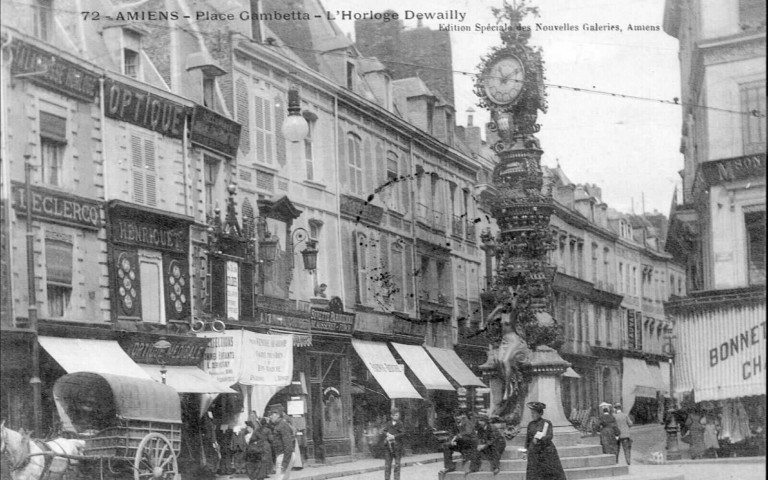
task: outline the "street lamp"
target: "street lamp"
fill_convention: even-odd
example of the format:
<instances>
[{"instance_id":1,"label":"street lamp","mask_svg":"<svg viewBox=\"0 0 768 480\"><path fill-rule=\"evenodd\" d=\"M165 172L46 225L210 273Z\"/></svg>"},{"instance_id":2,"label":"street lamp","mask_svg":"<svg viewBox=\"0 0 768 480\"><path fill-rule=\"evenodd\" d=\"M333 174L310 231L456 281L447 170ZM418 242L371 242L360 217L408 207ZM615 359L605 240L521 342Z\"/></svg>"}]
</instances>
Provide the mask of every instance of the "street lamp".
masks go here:
<instances>
[{"instance_id":1,"label":"street lamp","mask_svg":"<svg viewBox=\"0 0 768 480\"><path fill-rule=\"evenodd\" d=\"M171 344L165 337L161 337L158 341L153 344L153 348L157 351L156 356L160 364L161 382L166 385L166 376L167 372L166 365L167 357Z\"/></svg>"},{"instance_id":2,"label":"street lamp","mask_svg":"<svg viewBox=\"0 0 768 480\"><path fill-rule=\"evenodd\" d=\"M288 117L285 119L281 128L283 135L287 140L293 143L299 142L305 138L309 132L309 126L306 119L301 114L301 104L298 85L292 84L288 91Z\"/></svg>"},{"instance_id":3,"label":"street lamp","mask_svg":"<svg viewBox=\"0 0 768 480\"><path fill-rule=\"evenodd\" d=\"M309 237L307 230L301 227L297 227L292 233L292 245L294 248L303 242L305 243L305 249L300 252L302 256L304 267L304 269L311 273L315 271L317 267L317 258L319 251L317 248L317 241Z\"/></svg>"}]
</instances>

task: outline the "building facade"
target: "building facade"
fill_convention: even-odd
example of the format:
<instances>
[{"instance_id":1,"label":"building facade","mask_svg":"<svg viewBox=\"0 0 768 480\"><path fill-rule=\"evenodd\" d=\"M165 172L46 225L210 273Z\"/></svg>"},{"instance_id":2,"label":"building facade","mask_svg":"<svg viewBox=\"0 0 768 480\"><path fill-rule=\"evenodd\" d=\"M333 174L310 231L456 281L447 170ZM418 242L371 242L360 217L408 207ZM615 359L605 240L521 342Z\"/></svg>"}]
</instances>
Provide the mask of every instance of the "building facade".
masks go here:
<instances>
[{"instance_id":1,"label":"building facade","mask_svg":"<svg viewBox=\"0 0 768 480\"><path fill-rule=\"evenodd\" d=\"M593 413L600 402L622 403L639 423L660 421L659 410L670 390L670 355L662 348L673 327L664 314L663 304L685 281L685 272L664 249L662 234L667 219L657 214L633 215L616 212L602 201L600 187L591 184L579 185L571 183L559 165L545 172L554 194L555 207L550 224L557 246L550 254L552 264L557 267L554 280L554 313L564 330L564 344L560 352L577 374L562 379L563 408L575 419L586 409Z\"/></svg>"},{"instance_id":2,"label":"building facade","mask_svg":"<svg viewBox=\"0 0 768 480\"><path fill-rule=\"evenodd\" d=\"M675 395L687 405L713 406L730 419L735 408L744 412L744 435L720 434L725 444L738 444L742 451L748 451L755 442L766 442L756 426L765 421L765 391L764 356L759 352L765 345L765 179L766 145L765 68L766 38L764 1L737 0L725 2L665 2L664 31L679 40L683 107L681 151L684 157L682 199L674 199L668 243L669 251L686 264L689 295L670 301L665 307L676 323L676 342Z\"/></svg>"}]
</instances>

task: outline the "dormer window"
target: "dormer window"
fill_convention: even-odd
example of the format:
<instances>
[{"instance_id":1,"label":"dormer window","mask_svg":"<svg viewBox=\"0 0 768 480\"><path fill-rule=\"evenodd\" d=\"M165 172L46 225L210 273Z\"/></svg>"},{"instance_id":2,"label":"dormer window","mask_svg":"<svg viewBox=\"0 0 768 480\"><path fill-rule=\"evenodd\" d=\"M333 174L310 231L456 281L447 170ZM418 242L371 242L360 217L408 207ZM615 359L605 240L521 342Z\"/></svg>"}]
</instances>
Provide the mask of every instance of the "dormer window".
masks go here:
<instances>
[{"instance_id":1,"label":"dormer window","mask_svg":"<svg viewBox=\"0 0 768 480\"><path fill-rule=\"evenodd\" d=\"M36 0L34 3L34 8L35 36L43 41L47 41L51 40L53 11L52 8L52 0Z\"/></svg>"},{"instance_id":2,"label":"dormer window","mask_svg":"<svg viewBox=\"0 0 768 480\"><path fill-rule=\"evenodd\" d=\"M427 113L426 111L427 119L427 132L431 134L433 133L434 106L433 102L428 100L427 103Z\"/></svg>"},{"instance_id":3,"label":"dormer window","mask_svg":"<svg viewBox=\"0 0 768 480\"><path fill-rule=\"evenodd\" d=\"M125 30L124 35L123 62L123 74L132 78L140 79L140 61L139 57L140 47L140 36L134 32Z\"/></svg>"},{"instance_id":4,"label":"dormer window","mask_svg":"<svg viewBox=\"0 0 768 480\"><path fill-rule=\"evenodd\" d=\"M203 89L203 105L210 109L214 109L214 105L215 85L216 84L215 77L204 76L202 85Z\"/></svg>"},{"instance_id":5,"label":"dormer window","mask_svg":"<svg viewBox=\"0 0 768 480\"><path fill-rule=\"evenodd\" d=\"M354 86L355 66L352 62L347 62L346 67L346 81L348 89L352 90Z\"/></svg>"}]
</instances>

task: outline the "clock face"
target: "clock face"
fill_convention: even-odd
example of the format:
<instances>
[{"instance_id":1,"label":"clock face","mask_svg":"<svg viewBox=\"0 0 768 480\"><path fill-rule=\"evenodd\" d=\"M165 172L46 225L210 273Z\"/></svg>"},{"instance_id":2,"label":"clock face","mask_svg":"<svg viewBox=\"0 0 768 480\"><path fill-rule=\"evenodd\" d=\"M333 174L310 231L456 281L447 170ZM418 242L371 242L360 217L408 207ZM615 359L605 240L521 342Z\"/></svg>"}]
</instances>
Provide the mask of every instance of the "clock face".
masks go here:
<instances>
[{"instance_id":1,"label":"clock face","mask_svg":"<svg viewBox=\"0 0 768 480\"><path fill-rule=\"evenodd\" d=\"M523 89L524 83L525 71L522 62L517 58L513 56L505 56L491 64L484 74L484 79L483 83L487 97L492 102L499 105L506 105L513 102L519 95Z\"/></svg>"}]
</instances>

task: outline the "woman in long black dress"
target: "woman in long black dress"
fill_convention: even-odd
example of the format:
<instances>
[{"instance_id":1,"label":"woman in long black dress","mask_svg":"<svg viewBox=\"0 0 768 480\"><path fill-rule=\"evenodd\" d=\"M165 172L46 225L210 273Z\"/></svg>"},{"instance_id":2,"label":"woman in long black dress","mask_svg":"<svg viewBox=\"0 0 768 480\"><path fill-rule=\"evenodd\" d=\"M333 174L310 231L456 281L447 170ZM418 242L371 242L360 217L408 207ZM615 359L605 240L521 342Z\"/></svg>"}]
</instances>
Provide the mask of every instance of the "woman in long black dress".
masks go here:
<instances>
[{"instance_id":1,"label":"woman in long black dress","mask_svg":"<svg viewBox=\"0 0 768 480\"><path fill-rule=\"evenodd\" d=\"M556 447L552 442L553 434L553 427L550 421L542 418L543 412L546 406L543 402L531 402L527 404L534 419L528 424L526 442L527 460L526 480L567 480L560 461Z\"/></svg>"},{"instance_id":2,"label":"woman in long black dress","mask_svg":"<svg viewBox=\"0 0 768 480\"><path fill-rule=\"evenodd\" d=\"M618 453L618 443L619 431L615 417L611 414L610 409L606 406L601 405L602 409L602 413L598 419L600 431L600 442L602 446L603 453L615 455Z\"/></svg>"}]
</instances>

